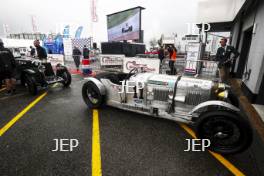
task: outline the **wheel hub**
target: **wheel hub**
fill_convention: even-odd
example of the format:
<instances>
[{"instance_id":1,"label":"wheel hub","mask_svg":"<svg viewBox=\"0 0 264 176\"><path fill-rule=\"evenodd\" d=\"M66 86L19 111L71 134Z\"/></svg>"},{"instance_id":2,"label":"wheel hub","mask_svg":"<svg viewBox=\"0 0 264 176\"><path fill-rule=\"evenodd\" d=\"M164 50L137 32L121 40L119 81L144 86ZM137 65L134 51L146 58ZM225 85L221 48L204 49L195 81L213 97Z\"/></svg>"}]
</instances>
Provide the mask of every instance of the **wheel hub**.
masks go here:
<instances>
[{"instance_id":1,"label":"wheel hub","mask_svg":"<svg viewBox=\"0 0 264 176\"><path fill-rule=\"evenodd\" d=\"M226 134L220 131L221 132L218 132L213 136L220 139L223 139L227 137L229 135L227 134Z\"/></svg>"}]
</instances>

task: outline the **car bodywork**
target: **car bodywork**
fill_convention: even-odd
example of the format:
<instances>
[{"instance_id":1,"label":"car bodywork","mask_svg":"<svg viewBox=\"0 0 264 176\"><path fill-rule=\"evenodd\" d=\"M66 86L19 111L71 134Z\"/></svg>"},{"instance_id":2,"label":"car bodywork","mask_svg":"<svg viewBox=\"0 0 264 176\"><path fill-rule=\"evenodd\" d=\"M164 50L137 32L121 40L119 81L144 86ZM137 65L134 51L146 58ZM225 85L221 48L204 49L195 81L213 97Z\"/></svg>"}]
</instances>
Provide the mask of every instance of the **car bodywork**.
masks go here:
<instances>
[{"instance_id":1,"label":"car bodywork","mask_svg":"<svg viewBox=\"0 0 264 176\"><path fill-rule=\"evenodd\" d=\"M99 74L94 78L91 77L86 79L88 81L83 85L82 92L83 98L86 104L91 108L102 108L104 104L121 109L155 117L162 118L193 125L195 128L198 139L209 139L211 142L210 150L225 154L231 154L243 151L249 147L252 141L252 129L249 123L244 117L243 113L240 111L238 98L233 93L229 86L220 82L215 78L208 78L206 73L213 73L218 69L208 69L207 64L197 64L194 66L190 67L192 72L187 75L182 74L174 75L147 73L142 73L144 67L139 69L137 68L132 69L130 73L112 72L103 72ZM193 75L193 67L197 70L195 75ZM181 70L182 66L178 68Z\"/></svg>"},{"instance_id":2,"label":"car bodywork","mask_svg":"<svg viewBox=\"0 0 264 176\"><path fill-rule=\"evenodd\" d=\"M198 112L205 108L212 106L216 106L229 109L235 111L240 111L237 107L227 102L216 99L218 95L212 95L214 94L213 90L222 87L222 93L227 94L227 90L224 90L225 85L221 84L220 85L210 80L200 79L188 77L175 76L147 73L142 73L133 75L126 81L132 84L129 85L129 92L133 92L135 93L126 93L128 92L118 93L123 89L121 84L116 82L112 82L111 79L103 78L99 80L95 78L86 78L95 83L98 87L102 95L106 95L106 104L115 107L126 110L135 111L142 114L151 115L176 121L179 121L187 123L192 123L195 117L198 117L197 111ZM143 83L145 88L142 88L142 96L139 96L140 92L135 92L134 87L138 83ZM176 84L176 94L173 102L173 94Z\"/></svg>"}]
</instances>

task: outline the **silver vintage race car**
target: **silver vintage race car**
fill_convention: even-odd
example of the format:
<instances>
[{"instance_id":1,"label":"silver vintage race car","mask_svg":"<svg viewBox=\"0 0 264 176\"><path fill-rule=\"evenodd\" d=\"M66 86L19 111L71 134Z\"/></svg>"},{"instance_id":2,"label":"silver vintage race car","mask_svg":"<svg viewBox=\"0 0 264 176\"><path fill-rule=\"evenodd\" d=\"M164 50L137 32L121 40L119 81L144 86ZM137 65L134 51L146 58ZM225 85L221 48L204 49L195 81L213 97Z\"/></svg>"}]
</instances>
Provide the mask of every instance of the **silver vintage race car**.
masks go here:
<instances>
[{"instance_id":1,"label":"silver vintage race car","mask_svg":"<svg viewBox=\"0 0 264 176\"><path fill-rule=\"evenodd\" d=\"M147 73L140 73L135 67L130 73L110 72L104 72L99 74L94 78L87 78L87 82L83 84L82 92L83 98L86 104L91 108L99 108L106 105L129 111L162 118L194 125L195 126L196 134L199 139L209 139L211 142L210 150L224 154L231 154L241 152L248 148L252 141L252 129L247 120L243 116L238 107L238 101L227 85L213 81L213 80L190 76L170 75Z\"/></svg>"}]
</instances>

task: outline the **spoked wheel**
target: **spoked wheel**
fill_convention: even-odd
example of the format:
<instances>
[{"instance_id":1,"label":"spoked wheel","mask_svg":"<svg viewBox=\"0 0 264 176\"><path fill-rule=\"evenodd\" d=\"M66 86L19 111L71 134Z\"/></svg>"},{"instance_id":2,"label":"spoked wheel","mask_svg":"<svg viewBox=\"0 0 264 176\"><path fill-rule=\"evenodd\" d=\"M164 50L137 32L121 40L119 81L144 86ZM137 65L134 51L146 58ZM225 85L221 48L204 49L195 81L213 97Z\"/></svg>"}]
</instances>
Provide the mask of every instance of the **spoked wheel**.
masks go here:
<instances>
[{"instance_id":1,"label":"spoked wheel","mask_svg":"<svg viewBox=\"0 0 264 176\"><path fill-rule=\"evenodd\" d=\"M99 89L92 81L87 81L83 86L82 91L82 95L85 102L90 108L98 108L104 103L105 97L106 96L102 95Z\"/></svg>"},{"instance_id":2,"label":"spoked wheel","mask_svg":"<svg viewBox=\"0 0 264 176\"><path fill-rule=\"evenodd\" d=\"M61 77L64 79L63 83L64 87L69 87L69 86L71 83L71 75L68 70L66 70L61 73Z\"/></svg>"},{"instance_id":3,"label":"spoked wheel","mask_svg":"<svg viewBox=\"0 0 264 176\"><path fill-rule=\"evenodd\" d=\"M29 93L33 95L36 95L38 92L37 86L35 81L34 77L29 75L25 75L25 84L27 88Z\"/></svg>"},{"instance_id":4,"label":"spoked wheel","mask_svg":"<svg viewBox=\"0 0 264 176\"><path fill-rule=\"evenodd\" d=\"M210 112L206 112L202 114L197 122L196 130L198 139L209 139L211 143L210 150L220 153L225 154L232 154L244 151L249 147L252 142L252 131L251 127L247 121L237 113L229 111L212 111Z\"/></svg>"}]
</instances>

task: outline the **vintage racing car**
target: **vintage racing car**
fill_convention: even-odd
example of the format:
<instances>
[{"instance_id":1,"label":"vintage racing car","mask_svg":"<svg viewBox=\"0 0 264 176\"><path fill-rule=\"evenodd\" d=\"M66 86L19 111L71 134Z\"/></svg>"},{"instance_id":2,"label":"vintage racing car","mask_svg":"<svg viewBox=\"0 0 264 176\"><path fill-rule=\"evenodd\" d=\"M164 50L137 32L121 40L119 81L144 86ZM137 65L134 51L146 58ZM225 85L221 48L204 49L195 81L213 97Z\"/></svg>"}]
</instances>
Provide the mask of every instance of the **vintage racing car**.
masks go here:
<instances>
[{"instance_id":1,"label":"vintage racing car","mask_svg":"<svg viewBox=\"0 0 264 176\"><path fill-rule=\"evenodd\" d=\"M16 79L21 81L21 84L26 86L28 90L32 95L36 95L38 92L38 88L40 87L44 88L48 86L49 85L56 83L61 83L66 87L68 87L71 83L71 75L66 67L60 64L56 65L56 71L55 69L56 74L55 74L53 69L51 63L48 62L44 63L37 59L16 59Z\"/></svg>"},{"instance_id":2,"label":"vintage racing car","mask_svg":"<svg viewBox=\"0 0 264 176\"><path fill-rule=\"evenodd\" d=\"M252 141L252 129L249 123L245 118L238 107L238 100L227 85L213 81L213 80L190 76L154 74L152 73L139 73L137 67L129 73L111 72L105 72L98 74L94 79L93 77L87 78L87 82L83 84L82 95L85 102L90 108L98 108L107 105L121 109L134 112L172 120L194 125L195 127L197 138L202 139L209 139L211 142L210 150L224 154L231 154L241 152L248 148Z\"/></svg>"},{"instance_id":3,"label":"vintage racing car","mask_svg":"<svg viewBox=\"0 0 264 176\"><path fill-rule=\"evenodd\" d=\"M128 23L126 23L125 27L122 28L122 33L132 32L133 30L133 26L132 25L130 26L129 27Z\"/></svg>"}]
</instances>

